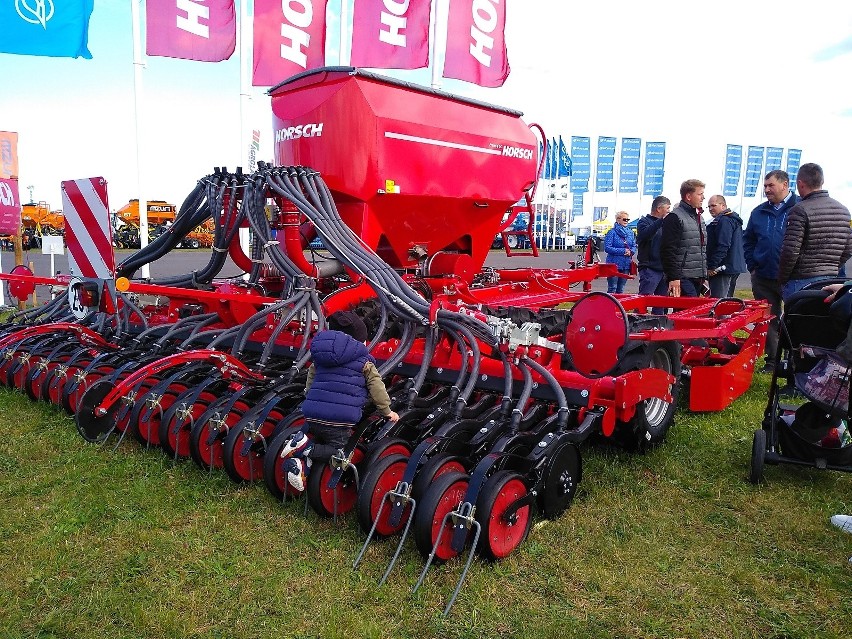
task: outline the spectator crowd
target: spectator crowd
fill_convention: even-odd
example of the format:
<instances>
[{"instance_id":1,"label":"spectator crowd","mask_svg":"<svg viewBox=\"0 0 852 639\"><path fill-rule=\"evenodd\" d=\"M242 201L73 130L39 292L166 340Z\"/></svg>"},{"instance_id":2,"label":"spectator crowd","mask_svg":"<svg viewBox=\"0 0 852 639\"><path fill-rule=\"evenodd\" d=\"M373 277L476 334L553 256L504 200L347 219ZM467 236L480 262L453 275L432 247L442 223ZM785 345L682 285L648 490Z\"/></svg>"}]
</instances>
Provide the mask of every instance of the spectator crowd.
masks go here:
<instances>
[{"instance_id":1,"label":"spectator crowd","mask_svg":"<svg viewBox=\"0 0 852 639\"><path fill-rule=\"evenodd\" d=\"M824 175L820 165L808 163L799 168L794 191L786 171L774 170L766 174L763 184L766 200L751 211L747 223L729 207L724 195L712 195L706 204L712 221L705 224L703 217L706 184L696 179L685 180L680 186L680 201L673 207L668 197L659 196L653 200L650 212L638 221L636 235L628 229L629 215L623 211L617 212L615 225L605 236L606 263L616 264L619 274L631 273L636 259L640 294L673 297L706 295L717 298L734 296L739 274L749 272L754 299L768 301L774 317L767 336L765 370L771 371L778 360L778 322L783 302L808 285L824 279L845 276L845 265L852 255L852 233L849 210L823 189ZM625 277L608 277L608 293L623 293ZM653 313L664 314L667 309L661 306L653 308Z\"/></svg>"}]
</instances>

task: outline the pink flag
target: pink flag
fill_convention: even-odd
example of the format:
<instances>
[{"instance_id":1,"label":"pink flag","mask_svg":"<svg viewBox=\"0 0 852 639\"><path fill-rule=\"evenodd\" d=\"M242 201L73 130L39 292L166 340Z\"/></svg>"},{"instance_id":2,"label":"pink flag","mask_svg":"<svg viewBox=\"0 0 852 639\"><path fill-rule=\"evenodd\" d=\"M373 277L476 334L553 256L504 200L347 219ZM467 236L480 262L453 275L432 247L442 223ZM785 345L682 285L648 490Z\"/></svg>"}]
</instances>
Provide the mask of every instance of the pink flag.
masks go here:
<instances>
[{"instance_id":1,"label":"pink flag","mask_svg":"<svg viewBox=\"0 0 852 639\"><path fill-rule=\"evenodd\" d=\"M18 183L17 179L0 178L0 234L18 235L20 233L21 221L21 204L19 196Z\"/></svg>"},{"instance_id":2,"label":"pink flag","mask_svg":"<svg viewBox=\"0 0 852 639\"><path fill-rule=\"evenodd\" d=\"M426 67L429 63L429 40L431 0L355 0L352 35L351 65L362 67L410 69Z\"/></svg>"},{"instance_id":3,"label":"pink flag","mask_svg":"<svg viewBox=\"0 0 852 639\"><path fill-rule=\"evenodd\" d=\"M254 0L253 86L271 86L305 70L325 66L326 6L328 0Z\"/></svg>"},{"instance_id":4,"label":"pink flag","mask_svg":"<svg viewBox=\"0 0 852 639\"><path fill-rule=\"evenodd\" d=\"M484 87L498 87L503 85L510 72L505 41L505 0L450 0L446 53L443 77L464 80Z\"/></svg>"},{"instance_id":5,"label":"pink flag","mask_svg":"<svg viewBox=\"0 0 852 639\"><path fill-rule=\"evenodd\" d=\"M236 21L234 0L146 0L147 42L146 53L151 56L169 57L200 61L215 62L226 60L234 53L236 41Z\"/></svg>"}]
</instances>

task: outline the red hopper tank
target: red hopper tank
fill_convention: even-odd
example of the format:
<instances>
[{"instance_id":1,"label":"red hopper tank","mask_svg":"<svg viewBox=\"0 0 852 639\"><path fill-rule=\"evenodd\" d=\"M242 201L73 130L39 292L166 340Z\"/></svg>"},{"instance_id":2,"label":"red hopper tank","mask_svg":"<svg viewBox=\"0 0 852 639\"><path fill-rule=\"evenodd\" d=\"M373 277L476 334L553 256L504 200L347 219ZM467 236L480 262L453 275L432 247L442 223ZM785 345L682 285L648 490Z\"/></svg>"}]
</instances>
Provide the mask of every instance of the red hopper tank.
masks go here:
<instances>
[{"instance_id":1,"label":"red hopper tank","mask_svg":"<svg viewBox=\"0 0 852 639\"><path fill-rule=\"evenodd\" d=\"M410 250L419 244L431 256L442 250L471 255L469 267L477 272L483 264L506 209L519 200L536 179L537 138L521 119L521 113L348 67L321 68L292 77L270 90L275 131L275 162L279 165L302 165L318 170L331 190L344 221L390 264L399 268L417 263Z\"/></svg>"}]
</instances>

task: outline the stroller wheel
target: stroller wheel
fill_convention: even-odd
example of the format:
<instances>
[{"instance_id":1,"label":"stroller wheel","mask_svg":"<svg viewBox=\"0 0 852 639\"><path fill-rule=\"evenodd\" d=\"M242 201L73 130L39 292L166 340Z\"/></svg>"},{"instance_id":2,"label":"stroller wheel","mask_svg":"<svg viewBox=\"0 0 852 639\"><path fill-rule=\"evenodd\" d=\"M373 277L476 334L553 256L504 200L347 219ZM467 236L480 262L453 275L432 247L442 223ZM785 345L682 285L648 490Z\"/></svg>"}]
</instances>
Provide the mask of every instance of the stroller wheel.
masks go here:
<instances>
[{"instance_id":1,"label":"stroller wheel","mask_svg":"<svg viewBox=\"0 0 852 639\"><path fill-rule=\"evenodd\" d=\"M762 480L766 449L767 445L767 436L766 431L762 429L757 429L754 434L749 479L752 484L757 484Z\"/></svg>"}]
</instances>

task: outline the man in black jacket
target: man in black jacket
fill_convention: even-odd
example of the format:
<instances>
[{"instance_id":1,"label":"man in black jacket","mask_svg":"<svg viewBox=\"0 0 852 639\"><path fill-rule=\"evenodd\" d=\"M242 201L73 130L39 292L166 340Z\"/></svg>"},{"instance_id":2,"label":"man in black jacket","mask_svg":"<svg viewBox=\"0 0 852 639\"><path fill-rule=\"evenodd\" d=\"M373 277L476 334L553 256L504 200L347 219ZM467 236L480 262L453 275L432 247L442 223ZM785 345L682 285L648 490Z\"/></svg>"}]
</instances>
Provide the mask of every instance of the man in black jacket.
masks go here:
<instances>
[{"instance_id":1,"label":"man in black jacket","mask_svg":"<svg viewBox=\"0 0 852 639\"><path fill-rule=\"evenodd\" d=\"M827 191L822 189L824 178L822 167L813 163L806 163L799 168L796 184L801 200L790 209L781 249L778 279L782 289L782 296L785 302L796 292L811 283L827 278L837 277L840 269L852 255L852 234L850 230L850 212L846 207L829 196Z\"/></svg>"},{"instance_id":2,"label":"man in black jacket","mask_svg":"<svg viewBox=\"0 0 852 639\"><path fill-rule=\"evenodd\" d=\"M707 264L711 298L733 297L738 275L746 270L743 254L743 220L728 208L724 196L715 194L709 198L708 207L713 220L707 226Z\"/></svg>"},{"instance_id":3,"label":"man in black jacket","mask_svg":"<svg viewBox=\"0 0 852 639\"><path fill-rule=\"evenodd\" d=\"M667 282L663 269L660 254L663 221L671 209L671 201L666 197L661 195L654 199L651 206L651 212L640 219L637 224L638 265L639 285L639 294L664 296L668 293ZM665 313L665 308L656 307L651 310L655 314L661 315Z\"/></svg>"},{"instance_id":4,"label":"man in black jacket","mask_svg":"<svg viewBox=\"0 0 852 639\"><path fill-rule=\"evenodd\" d=\"M702 218L705 184L696 178L684 181L680 187L681 201L664 220L661 242L661 257L663 269L668 280L668 294L675 297L681 296L696 297L700 295L702 285L707 277L706 250L706 229Z\"/></svg>"}]
</instances>

